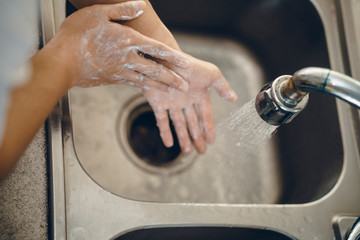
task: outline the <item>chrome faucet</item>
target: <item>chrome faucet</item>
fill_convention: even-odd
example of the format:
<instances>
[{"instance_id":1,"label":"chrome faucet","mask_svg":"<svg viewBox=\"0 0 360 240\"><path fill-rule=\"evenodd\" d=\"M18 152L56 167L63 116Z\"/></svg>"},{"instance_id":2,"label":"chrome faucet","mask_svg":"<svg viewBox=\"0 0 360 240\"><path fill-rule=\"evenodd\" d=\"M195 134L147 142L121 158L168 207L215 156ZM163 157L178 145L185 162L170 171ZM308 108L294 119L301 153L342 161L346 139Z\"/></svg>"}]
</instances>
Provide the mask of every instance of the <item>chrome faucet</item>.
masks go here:
<instances>
[{"instance_id":1,"label":"chrome faucet","mask_svg":"<svg viewBox=\"0 0 360 240\"><path fill-rule=\"evenodd\" d=\"M263 120L272 125L279 125L291 122L294 117L302 111L307 106L309 92L314 91L328 93L337 97L359 108L360 108L360 82L346 75L334 71L330 69L314 67L309 67L297 71L293 76L289 75L284 75L279 77L272 82L265 85L258 94L256 98L255 105L257 112Z\"/></svg>"},{"instance_id":2,"label":"chrome faucet","mask_svg":"<svg viewBox=\"0 0 360 240\"><path fill-rule=\"evenodd\" d=\"M347 238L347 240L360 240L360 218L358 218L356 222L354 224Z\"/></svg>"}]
</instances>

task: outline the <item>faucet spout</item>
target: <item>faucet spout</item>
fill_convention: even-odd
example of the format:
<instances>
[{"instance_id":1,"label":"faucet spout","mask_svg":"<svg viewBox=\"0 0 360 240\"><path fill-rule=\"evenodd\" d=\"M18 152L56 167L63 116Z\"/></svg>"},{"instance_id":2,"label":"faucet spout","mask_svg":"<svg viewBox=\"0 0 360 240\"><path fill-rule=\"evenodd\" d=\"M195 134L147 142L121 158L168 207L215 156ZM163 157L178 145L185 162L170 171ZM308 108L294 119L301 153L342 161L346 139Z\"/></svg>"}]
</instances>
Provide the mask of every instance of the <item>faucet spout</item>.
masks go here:
<instances>
[{"instance_id":1,"label":"faucet spout","mask_svg":"<svg viewBox=\"0 0 360 240\"><path fill-rule=\"evenodd\" d=\"M309 67L298 71L294 74L292 81L297 89L304 92L318 91L328 93L337 97L359 108L360 108L360 82L344 74L337 72L333 71L329 69L313 67Z\"/></svg>"},{"instance_id":2,"label":"faucet spout","mask_svg":"<svg viewBox=\"0 0 360 240\"><path fill-rule=\"evenodd\" d=\"M279 77L271 83L264 86L259 93L256 98L255 106L257 111L261 118L270 124L275 125L279 125L291 122L293 118L307 106L309 92L315 91L328 93L337 97L359 108L360 108L360 82L346 75L325 68L309 67L297 71L293 76L287 75L281 76Z\"/></svg>"}]
</instances>

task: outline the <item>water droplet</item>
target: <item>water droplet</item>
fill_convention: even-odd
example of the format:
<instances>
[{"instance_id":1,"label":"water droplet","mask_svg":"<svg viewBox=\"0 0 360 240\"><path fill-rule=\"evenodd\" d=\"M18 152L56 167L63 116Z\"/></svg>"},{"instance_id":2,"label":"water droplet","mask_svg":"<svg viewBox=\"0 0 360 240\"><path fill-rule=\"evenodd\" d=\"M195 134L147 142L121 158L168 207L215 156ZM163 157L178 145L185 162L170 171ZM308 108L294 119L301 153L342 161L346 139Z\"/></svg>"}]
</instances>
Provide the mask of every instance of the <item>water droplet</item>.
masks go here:
<instances>
[{"instance_id":1,"label":"water droplet","mask_svg":"<svg viewBox=\"0 0 360 240\"><path fill-rule=\"evenodd\" d=\"M268 208L264 208L263 210L265 214L271 214L271 209Z\"/></svg>"},{"instance_id":2,"label":"water droplet","mask_svg":"<svg viewBox=\"0 0 360 240\"><path fill-rule=\"evenodd\" d=\"M69 161L69 167L73 167L74 165L74 161Z\"/></svg>"},{"instance_id":3,"label":"water droplet","mask_svg":"<svg viewBox=\"0 0 360 240\"><path fill-rule=\"evenodd\" d=\"M311 215L306 215L304 218L305 222L311 224L313 221L313 219Z\"/></svg>"},{"instance_id":4,"label":"water droplet","mask_svg":"<svg viewBox=\"0 0 360 240\"><path fill-rule=\"evenodd\" d=\"M303 227L299 227L298 230L299 233L302 234L306 231L305 230Z\"/></svg>"}]
</instances>

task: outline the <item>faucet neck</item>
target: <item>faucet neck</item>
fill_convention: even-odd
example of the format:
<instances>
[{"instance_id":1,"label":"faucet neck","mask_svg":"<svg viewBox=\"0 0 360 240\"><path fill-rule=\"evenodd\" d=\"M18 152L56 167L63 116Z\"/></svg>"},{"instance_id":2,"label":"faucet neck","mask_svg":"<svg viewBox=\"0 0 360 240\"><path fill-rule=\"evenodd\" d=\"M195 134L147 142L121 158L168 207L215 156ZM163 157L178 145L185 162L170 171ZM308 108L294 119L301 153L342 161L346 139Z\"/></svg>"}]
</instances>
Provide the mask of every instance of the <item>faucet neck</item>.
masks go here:
<instances>
[{"instance_id":1,"label":"faucet neck","mask_svg":"<svg viewBox=\"0 0 360 240\"><path fill-rule=\"evenodd\" d=\"M300 91L305 92L309 92L314 91L328 93L352 104L358 108L360 108L360 82L346 75L333 71L330 69L314 67L308 67L300 70L296 72L292 78L293 86Z\"/></svg>"},{"instance_id":2,"label":"faucet neck","mask_svg":"<svg viewBox=\"0 0 360 240\"><path fill-rule=\"evenodd\" d=\"M297 103L303 99L303 97L308 93L298 90L296 87L293 81L293 80L292 76L288 81L283 84L281 93L282 93L284 98L289 99L295 103Z\"/></svg>"}]
</instances>

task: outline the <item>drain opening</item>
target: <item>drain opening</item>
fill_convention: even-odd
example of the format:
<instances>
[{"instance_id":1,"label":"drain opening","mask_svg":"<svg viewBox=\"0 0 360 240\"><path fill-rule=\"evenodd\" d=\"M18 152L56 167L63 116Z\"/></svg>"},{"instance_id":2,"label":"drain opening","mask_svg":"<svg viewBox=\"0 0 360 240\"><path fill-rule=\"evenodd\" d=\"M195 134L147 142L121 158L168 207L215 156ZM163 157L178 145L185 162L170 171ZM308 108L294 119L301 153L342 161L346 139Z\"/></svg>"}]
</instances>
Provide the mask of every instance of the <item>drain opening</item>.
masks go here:
<instances>
[{"instance_id":1,"label":"drain opening","mask_svg":"<svg viewBox=\"0 0 360 240\"><path fill-rule=\"evenodd\" d=\"M171 130L174 140L174 144L172 148L168 148L163 144L158 128L156 124L156 120L153 112L149 104L143 103L132 110L129 115L127 122L127 136L129 144L133 151L139 158L147 163L157 167L161 167L170 165L175 162L181 153L181 151L173 125L170 123Z\"/></svg>"}]
</instances>

